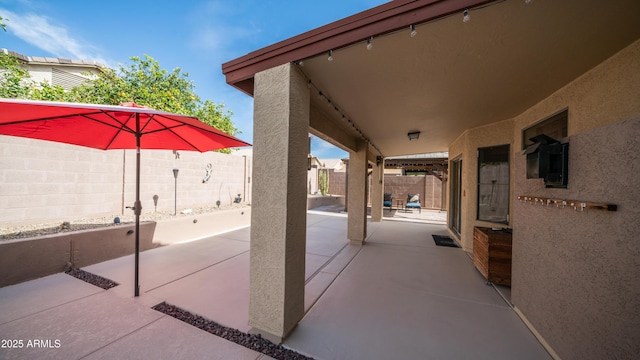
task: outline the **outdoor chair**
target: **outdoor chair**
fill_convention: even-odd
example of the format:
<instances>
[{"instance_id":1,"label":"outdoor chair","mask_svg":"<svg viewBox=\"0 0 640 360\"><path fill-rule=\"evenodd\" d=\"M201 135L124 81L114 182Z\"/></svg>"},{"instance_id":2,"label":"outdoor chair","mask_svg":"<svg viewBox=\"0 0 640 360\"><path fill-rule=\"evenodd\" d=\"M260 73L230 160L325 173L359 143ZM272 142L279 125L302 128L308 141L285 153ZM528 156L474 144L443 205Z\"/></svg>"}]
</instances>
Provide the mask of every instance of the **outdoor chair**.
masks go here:
<instances>
[{"instance_id":1,"label":"outdoor chair","mask_svg":"<svg viewBox=\"0 0 640 360\"><path fill-rule=\"evenodd\" d=\"M411 210L418 208L420 214L421 212L421 206L419 194L408 194L407 199L405 206L405 211L408 209L413 209Z\"/></svg>"},{"instance_id":2,"label":"outdoor chair","mask_svg":"<svg viewBox=\"0 0 640 360\"><path fill-rule=\"evenodd\" d=\"M392 193L384 193L383 207L388 207L390 211L392 209L393 197Z\"/></svg>"}]
</instances>

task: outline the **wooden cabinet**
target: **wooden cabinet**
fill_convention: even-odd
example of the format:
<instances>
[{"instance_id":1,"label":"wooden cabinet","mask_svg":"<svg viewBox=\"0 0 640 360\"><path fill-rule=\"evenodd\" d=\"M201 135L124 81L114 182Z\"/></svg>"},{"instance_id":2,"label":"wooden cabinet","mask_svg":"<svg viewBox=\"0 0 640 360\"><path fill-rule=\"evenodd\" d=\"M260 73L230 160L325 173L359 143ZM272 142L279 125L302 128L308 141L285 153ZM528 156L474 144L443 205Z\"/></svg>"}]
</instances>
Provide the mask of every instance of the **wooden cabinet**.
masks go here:
<instances>
[{"instance_id":1,"label":"wooden cabinet","mask_svg":"<svg viewBox=\"0 0 640 360\"><path fill-rule=\"evenodd\" d=\"M474 227L473 252L474 264L476 267L489 282L500 285L511 286L511 270L512 248L512 236L510 232L482 227Z\"/></svg>"}]
</instances>

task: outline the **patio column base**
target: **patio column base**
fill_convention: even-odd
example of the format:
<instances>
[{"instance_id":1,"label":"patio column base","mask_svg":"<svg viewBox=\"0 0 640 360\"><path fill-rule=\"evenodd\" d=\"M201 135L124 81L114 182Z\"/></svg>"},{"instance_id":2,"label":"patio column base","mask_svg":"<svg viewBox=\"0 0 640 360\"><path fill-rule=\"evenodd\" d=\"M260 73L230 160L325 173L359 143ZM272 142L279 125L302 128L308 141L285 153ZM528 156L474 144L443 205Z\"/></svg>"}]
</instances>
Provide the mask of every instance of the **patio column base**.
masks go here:
<instances>
[{"instance_id":1,"label":"patio column base","mask_svg":"<svg viewBox=\"0 0 640 360\"><path fill-rule=\"evenodd\" d=\"M260 335L263 338L277 345L282 344L284 341L291 333L295 328L290 330L290 331L282 336L260 329L256 327L252 327L249 331L250 334Z\"/></svg>"}]
</instances>

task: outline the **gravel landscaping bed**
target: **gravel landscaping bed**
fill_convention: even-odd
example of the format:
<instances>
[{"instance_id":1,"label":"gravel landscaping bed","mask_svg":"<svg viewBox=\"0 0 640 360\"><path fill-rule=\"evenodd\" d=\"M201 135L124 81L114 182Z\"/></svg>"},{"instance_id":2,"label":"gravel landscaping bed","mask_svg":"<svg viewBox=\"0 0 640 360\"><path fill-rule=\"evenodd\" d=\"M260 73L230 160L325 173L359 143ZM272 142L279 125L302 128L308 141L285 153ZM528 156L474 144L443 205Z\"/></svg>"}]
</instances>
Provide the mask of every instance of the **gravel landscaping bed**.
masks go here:
<instances>
[{"instance_id":1,"label":"gravel landscaping bed","mask_svg":"<svg viewBox=\"0 0 640 360\"><path fill-rule=\"evenodd\" d=\"M0 241L26 238L54 234L58 233L84 230L129 224L135 223L135 216L130 210L124 215L118 215L88 218L80 218L62 222L21 225L10 223L0 223ZM250 205L244 204L234 204L236 203L219 206L203 207L183 210L174 215L172 211L161 211L141 214L140 219L141 222L150 221L157 221L195 215L248 207Z\"/></svg>"},{"instance_id":2,"label":"gravel landscaping bed","mask_svg":"<svg viewBox=\"0 0 640 360\"><path fill-rule=\"evenodd\" d=\"M93 285L101 288L107 290L119 285L119 284L109 279L78 269L70 269L65 272L70 275L86 282Z\"/></svg>"},{"instance_id":3,"label":"gravel landscaping bed","mask_svg":"<svg viewBox=\"0 0 640 360\"><path fill-rule=\"evenodd\" d=\"M213 321L206 319L201 316L193 314L176 306L163 302L154 306L153 309L175 318L215 335L276 359L285 360L296 360L313 359L289 349L284 348L282 345L276 345L258 335L245 333L235 329L223 326Z\"/></svg>"}]
</instances>

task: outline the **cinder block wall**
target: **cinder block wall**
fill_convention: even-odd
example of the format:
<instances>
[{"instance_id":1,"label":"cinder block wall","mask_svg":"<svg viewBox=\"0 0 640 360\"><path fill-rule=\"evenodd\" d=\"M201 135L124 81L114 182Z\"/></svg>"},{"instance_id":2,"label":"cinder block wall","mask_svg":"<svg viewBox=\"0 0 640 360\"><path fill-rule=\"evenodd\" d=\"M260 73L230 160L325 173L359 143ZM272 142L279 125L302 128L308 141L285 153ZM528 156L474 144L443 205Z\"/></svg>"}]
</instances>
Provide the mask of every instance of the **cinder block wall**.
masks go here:
<instances>
[{"instance_id":1,"label":"cinder block wall","mask_svg":"<svg viewBox=\"0 0 640 360\"><path fill-rule=\"evenodd\" d=\"M406 203L408 194L420 194L421 207L431 209L441 209L442 203L442 182L434 176L407 176L385 175L384 186L384 193L392 193L394 201L393 204L395 206L397 200L401 200Z\"/></svg>"},{"instance_id":2,"label":"cinder block wall","mask_svg":"<svg viewBox=\"0 0 640 360\"><path fill-rule=\"evenodd\" d=\"M337 172L331 169L329 171L329 186L328 193L334 195L345 195L346 189L346 172Z\"/></svg>"},{"instance_id":3,"label":"cinder block wall","mask_svg":"<svg viewBox=\"0 0 640 360\"><path fill-rule=\"evenodd\" d=\"M415 194L416 193L420 194L421 204L423 208L432 209L442 209L442 181L432 175L426 176L407 176L385 175L384 186L384 193L393 193L394 203L394 207L397 199L402 200L405 202L409 193ZM336 172L330 169L329 176L329 193L333 195L345 195L346 172Z\"/></svg>"},{"instance_id":4,"label":"cinder block wall","mask_svg":"<svg viewBox=\"0 0 640 360\"><path fill-rule=\"evenodd\" d=\"M133 205L135 198L135 150L112 150L104 151L64 144L5 136L0 136L0 226L8 224L24 224L71 220L84 217L114 216L131 211L124 207ZM153 196L158 195L157 211L174 209L175 190L174 167L179 169L177 184L177 209L214 205L218 200L223 204L229 204L240 194L244 202L250 202L251 158L212 152L204 153L180 151L178 159L171 150L141 150L141 200L144 214L155 210ZM212 164L210 178L205 182L208 164Z\"/></svg>"}]
</instances>

